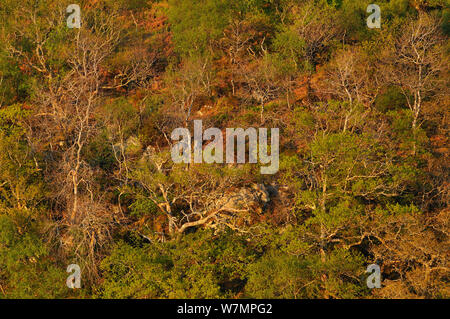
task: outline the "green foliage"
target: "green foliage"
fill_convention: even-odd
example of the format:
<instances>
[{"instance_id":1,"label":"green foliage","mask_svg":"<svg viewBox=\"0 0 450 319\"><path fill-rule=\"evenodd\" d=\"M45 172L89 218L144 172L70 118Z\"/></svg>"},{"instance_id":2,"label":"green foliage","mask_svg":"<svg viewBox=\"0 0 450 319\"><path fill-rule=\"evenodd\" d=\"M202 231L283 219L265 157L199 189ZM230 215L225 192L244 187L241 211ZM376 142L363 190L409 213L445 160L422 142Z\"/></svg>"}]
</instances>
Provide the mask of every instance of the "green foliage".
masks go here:
<instances>
[{"instance_id":1,"label":"green foliage","mask_svg":"<svg viewBox=\"0 0 450 319\"><path fill-rule=\"evenodd\" d=\"M450 35L450 9L448 8L444 10L442 14L442 28L444 33L448 36Z\"/></svg>"},{"instance_id":2,"label":"green foliage","mask_svg":"<svg viewBox=\"0 0 450 319\"><path fill-rule=\"evenodd\" d=\"M302 64L301 58L304 56L306 43L300 38L298 36L294 30L285 30L275 35L273 42L273 46L275 53L271 57L271 62L274 64L277 71L282 76L290 76L295 75L297 71L301 70Z\"/></svg>"},{"instance_id":3,"label":"green foliage","mask_svg":"<svg viewBox=\"0 0 450 319\"><path fill-rule=\"evenodd\" d=\"M332 252L327 258L325 262L321 261L319 256L298 257L290 255L286 255L275 252L268 253L257 262L253 264L249 267L249 279L245 290L248 297L253 298L288 298L292 299L315 298L320 298L324 292L328 295L334 298L355 298L361 295L364 289L362 288L360 276L364 271L362 260L361 256L354 256L345 251L338 250ZM326 281L321 280L326 276Z\"/></svg>"},{"instance_id":4,"label":"green foliage","mask_svg":"<svg viewBox=\"0 0 450 319\"><path fill-rule=\"evenodd\" d=\"M154 202L147 198L142 196L137 196L135 201L130 205L131 212L131 216L142 217L140 216L149 215L151 216L160 213L157 206L156 206Z\"/></svg>"},{"instance_id":5,"label":"green foliage","mask_svg":"<svg viewBox=\"0 0 450 319\"><path fill-rule=\"evenodd\" d=\"M231 13L229 1L219 0L203 0L199 1L191 0L169 0L169 10L168 14L171 25L176 50L181 56L196 55L204 55L210 47L211 41L216 40L222 33L229 19Z\"/></svg>"},{"instance_id":6,"label":"green foliage","mask_svg":"<svg viewBox=\"0 0 450 319\"><path fill-rule=\"evenodd\" d=\"M8 209L13 208L24 209L33 211L37 202L43 198L43 187L40 172L36 158L32 153L30 148L26 141L25 133L25 129L22 123L27 114L19 105L13 105L0 110L0 209Z\"/></svg>"},{"instance_id":7,"label":"green foliage","mask_svg":"<svg viewBox=\"0 0 450 319\"><path fill-rule=\"evenodd\" d=\"M449 15L448 0L380 0L382 29L367 28L367 1L359 0L148 0L80 0L82 29L68 29L66 23L68 1L51 0L3 0L0 4L0 234L0 298L296 298L445 297L448 227L448 129L447 94ZM280 127L280 171L275 175L259 175L259 164L174 164L171 158L171 133L175 127L192 127L192 120L202 118L205 127ZM414 37L405 37L404 31L416 26L427 15L436 28L433 56L424 56L424 69L433 71L422 80L437 80L428 88L407 68L396 68L400 58L415 58ZM365 265L383 259L383 288L374 292L365 288ZM72 291L65 286L67 264L80 263L83 271L82 290ZM399 47L412 51L414 57L397 55Z\"/></svg>"},{"instance_id":8,"label":"green foliage","mask_svg":"<svg viewBox=\"0 0 450 319\"><path fill-rule=\"evenodd\" d=\"M61 298L68 297L69 291L65 284L66 273L64 267L56 264L54 258L52 258L47 247L41 240L41 235L37 232L36 223L31 220L27 213L16 210L14 214L4 215L0 213L0 284L3 288L4 298Z\"/></svg>"},{"instance_id":9,"label":"green foliage","mask_svg":"<svg viewBox=\"0 0 450 319\"><path fill-rule=\"evenodd\" d=\"M105 170L110 170L114 168L116 163L114 156L113 150L107 137L106 133L96 136L92 142L87 146L86 150L86 158L90 165L94 167L99 167Z\"/></svg>"},{"instance_id":10,"label":"green foliage","mask_svg":"<svg viewBox=\"0 0 450 319\"><path fill-rule=\"evenodd\" d=\"M230 233L219 237L213 237L210 232L200 232L183 237L182 241L171 243L151 243L140 248L131 246L124 242L118 243L111 255L103 260L101 267L105 280L98 290L99 296L109 298L208 298L231 297L236 289L242 286L246 271L246 265L252 261L252 254L250 249L246 247L244 241Z\"/></svg>"},{"instance_id":11,"label":"green foliage","mask_svg":"<svg viewBox=\"0 0 450 319\"><path fill-rule=\"evenodd\" d=\"M399 109L407 107L407 102L405 97L399 88L394 86L389 86L382 94L378 95L375 101L375 105L380 112L386 113L387 111Z\"/></svg>"}]
</instances>

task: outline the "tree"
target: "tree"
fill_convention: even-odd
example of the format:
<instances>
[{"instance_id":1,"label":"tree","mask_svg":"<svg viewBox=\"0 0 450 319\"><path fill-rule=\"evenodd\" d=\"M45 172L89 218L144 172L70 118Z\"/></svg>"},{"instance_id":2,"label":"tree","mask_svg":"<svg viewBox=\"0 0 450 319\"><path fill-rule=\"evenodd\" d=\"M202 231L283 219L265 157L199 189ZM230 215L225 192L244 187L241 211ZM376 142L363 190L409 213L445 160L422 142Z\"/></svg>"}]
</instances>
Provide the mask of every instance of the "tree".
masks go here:
<instances>
[{"instance_id":1,"label":"tree","mask_svg":"<svg viewBox=\"0 0 450 319\"><path fill-rule=\"evenodd\" d=\"M248 208L240 208L230 205L231 198L227 191L237 186L242 179L245 172L238 172L234 173L227 168L193 165L187 170L180 164L172 164L169 152L156 153L149 151L137 164L131 174L131 180L139 186L134 188L129 187L123 191L134 194L139 198L147 198L155 205L157 212L162 213L166 220L167 227L162 229L172 237L185 232L190 228L204 226L211 228L217 228L224 224L233 229L241 229L228 220L227 214L248 212Z\"/></svg>"},{"instance_id":2,"label":"tree","mask_svg":"<svg viewBox=\"0 0 450 319\"><path fill-rule=\"evenodd\" d=\"M211 68L210 59L198 56L186 59L178 70L176 69L169 70L166 75L166 83L169 88L169 97L172 104L175 108L174 114L182 114L183 120L186 128L191 116L193 106L199 96L208 95L211 89L212 83L214 79Z\"/></svg>"},{"instance_id":3,"label":"tree","mask_svg":"<svg viewBox=\"0 0 450 319\"><path fill-rule=\"evenodd\" d=\"M330 93L341 100L346 101L348 106L348 110L345 116L343 127L344 132L347 130L350 118L359 115L358 108L363 106L370 107L374 102L381 84L376 73L370 65L370 61L364 60L364 54L357 48L342 50L338 51L336 57L329 65L327 72L327 77L321 90L326 93Z\"/></svg>"},{"instance_id":4,"label":"tree","mask_svg":"<svg viewBox=\"0 0 450 319\"><path fill-rule=\"evenodd\" d=\"M403 207L397 204L389 206L387 211L376 211L371 218L372 222L368 223L366 230L371 237L370 244L374 260L381 261L383 274L386 278L383 282L383 288L375 295L390 298L406 297L411 298L447 298L450 292L448 286L441 284L449 274L448 257L445 250L449 242L448 212L444 210L430 216L422 213L414 207Z\"/></svg>"},{"instance_id":5,"label":"tree","mask_svg":"<svg viewBox=\"0 0 450 319\"><path fill-rule=\"evenodd\" d=\"M392 83L399 86L406 99L407 103L412 115L412 120L411 124L414 136L417 134L417 129L420 125L419 120L423 106L423 101L443 83L439 75L447 66L439 46L443 44L444 39L441 31L440 24L437 18L430 14L420 12L417 19L411 19L402 27L399 35L394 42L388 59L386 59L386 74ZM414 143L414 154L416 151L416 147Z\"/></svg>"},{"instance_id":6,"label":"tree","mask_svg":"<svg viewBox=\"0 0 450 319\"><path fill-rule=\"evenodd\" d=\"M34 87L33 104L39 107L32 120L31 139L35 145L39 142L47 145L47 152L51 154L47 159L53 157L53 161L48 161L44 167L46 176L54 190L53 195L57 202L57 207L64 211L62 220L55 224L55 232L59 233L58 227L67 229L61 243L66 250L72 249L79 259L88 260L89 274L94 274L96 269L94 250L106 242L110 235L112 216L104 211L104 206L95 190L94 170L87 162L84 157L86 146L96 132L94 115L98 106L103 80L102 65L114 49L120 38L116 21L117 15L113 12L85 11L83 28L70 30L65 27L65 13L64 8L53 3L59 10L53 12L47 17L42 16L36 7L30 5L18 14L21 19L30 21L24 31L19 28L20 20L14 23L15 32L10 36L8 47L11 57L23 62L33 71L38 80ZM77 237L81 244L75 245L73 237ZM46 23L46 18L50 19L50 23ZM29 42L27 47L22 45Z\"/></svg>"},{"instance_id":7,"label":"tree","mask_svg":"<svg viewBox=\"0 0 450 319\"><path fill-rule=\"evenodd\" d=\"M319 61L319 55L325 52L335 39L339 37L342 33L338 26L334 21L334 9L325 2L327 1L319 1L318 5L313 1L309 1L299 6L297 18L293 23L298 35L306 44L304 53L304 57L313 69Z\"/></svg>"}]
</instances>

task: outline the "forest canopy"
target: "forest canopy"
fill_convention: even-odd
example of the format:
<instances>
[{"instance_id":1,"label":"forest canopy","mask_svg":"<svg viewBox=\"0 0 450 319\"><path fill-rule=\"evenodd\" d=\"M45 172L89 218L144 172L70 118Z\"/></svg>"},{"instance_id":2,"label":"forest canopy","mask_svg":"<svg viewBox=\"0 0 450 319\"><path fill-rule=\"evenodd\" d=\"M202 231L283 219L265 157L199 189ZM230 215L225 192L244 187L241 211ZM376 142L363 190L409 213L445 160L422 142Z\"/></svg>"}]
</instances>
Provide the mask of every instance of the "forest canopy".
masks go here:
<instances>
[{"instance_id":1,"label":"forest canopy","mask_svg":"<svg viewBox=\"0 0 450 319\"><path fill-rule=\"evenodd\" d=\"M81 14L80 27L69 28L67 8L74 0L1 0L0 5L0 298L450 298L449 115L450 2L446 0L376 0L381 12L381 28L368 28L367 0L77 0ZM194 120L202 120L205 128L279 128L279 170L274 174L260 174L260 163L206 164L172 162L170 133L177 128L193 128ZM81 290L66 287L67 267L73 263L81 267ZM369 264L381 266L381 288L371 289L366 285Z\"/></svg>"}]
</instances>

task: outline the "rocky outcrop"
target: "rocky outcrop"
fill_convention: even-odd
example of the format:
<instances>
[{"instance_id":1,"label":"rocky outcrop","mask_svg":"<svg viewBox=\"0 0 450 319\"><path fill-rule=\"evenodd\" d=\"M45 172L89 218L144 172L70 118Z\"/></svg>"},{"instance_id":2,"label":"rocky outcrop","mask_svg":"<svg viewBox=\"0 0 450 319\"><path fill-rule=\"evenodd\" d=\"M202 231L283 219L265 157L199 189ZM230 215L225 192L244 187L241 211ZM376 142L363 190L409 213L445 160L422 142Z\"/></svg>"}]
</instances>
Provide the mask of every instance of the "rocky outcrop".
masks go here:
<instances>
[{"instance_id":1,"label":"rocky outcrop","mask_svg":"<svg viewBox=\"0 0 450 319\"><path fill-rule=\"evenodd\" d=\"M270 201L270 198L274 191L274 187L261 184L253 184L249 187L242 188L236 192L226 195L217 203L218 208L222 207L224 211L225 210L232 212L242 212L254 210L262 212L266 206Z\"/></svg>"}]
</instances>

